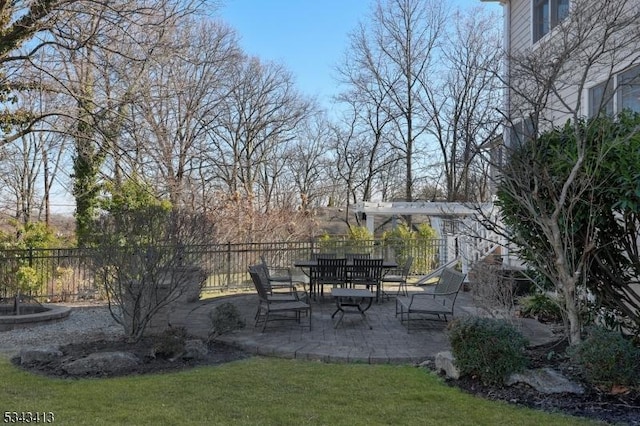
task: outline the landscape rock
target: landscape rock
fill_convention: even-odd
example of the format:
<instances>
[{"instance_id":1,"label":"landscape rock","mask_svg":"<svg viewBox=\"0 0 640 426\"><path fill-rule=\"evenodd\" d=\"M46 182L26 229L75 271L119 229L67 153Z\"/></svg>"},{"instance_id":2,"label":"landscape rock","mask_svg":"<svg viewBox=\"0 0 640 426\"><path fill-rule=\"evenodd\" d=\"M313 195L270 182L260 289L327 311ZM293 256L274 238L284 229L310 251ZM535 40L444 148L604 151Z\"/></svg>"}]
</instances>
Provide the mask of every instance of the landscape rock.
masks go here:
<instances>
[{"instance_id":1,"label":"landscape rock","mask_svg":"<svg viewBox=\"0 0 640 426\"><path fill-rule=\"evenodd\" d=\"M527 384L535 389L539 392L546 394L561 393L583 394L584 390L582 386L569 380L560 373L550 368L541 368L539 369L525 370L524 372L512 374L506 381L506 385L512 385L519 382Z\"/></svg>"},{"instance_id":2,"label":"landscape rock","mask_svg":"<svg viewBox=\"0 0 640 426\"><path fill-rule=\"evenodd\" d=\"M20 365L27 365L35 363L48 363L62 356L63 354L58 347L48 347L44 348L40 348L26 349L21 350L19 354L20 358Z\"/></svg>"},{"instance_id":3,"label":"landscape rock","mask_svg":"<svg viewBox=\"0 0 640 426\"><path fill-rule=\"evenodd\" d=\"M438 371L443 371L446 375L446 377L453 379L459 379L460 375L459 369L455 365L455 359L453 355L450 351L445 351L437 353L435 360L435 366Z\"/></svg>"},{"instance_id":4,"label":"landscape rock","mask_svg":"<svg viewBox=\"0 0 640 426\"><path fill-rule=\"evenodd\" d=\"M67 363L63 368L68 374L76 376L99 375L103 373L108 374L116 374L135 370L141 363L137 356L129 352L100 352L91 354L86 357Z\"/></svg>"},{"instance_id":5,"label":"landscape rock","mask_svg":"<svg viewBox=\"0 0 640 426\"><path fill-rule=\"evenodd\" d=\"M416 366L420 368L428 368L430 369L434 367L434 361L430 359L427 359L423 361L418 363Z\"/></svg>"},{"instance_id":6,"label":"landscape rock","mask_svg":"<svg viewBox=\"0 0 640 426\"><path fill-rule=\"evenodd\" d=\"M190 359L201 360L206 358L208 354L208 348L202 340L198 339L185 340L185 348L184 352L182 356L183 359Z\"/></svg>"}]
</instances>

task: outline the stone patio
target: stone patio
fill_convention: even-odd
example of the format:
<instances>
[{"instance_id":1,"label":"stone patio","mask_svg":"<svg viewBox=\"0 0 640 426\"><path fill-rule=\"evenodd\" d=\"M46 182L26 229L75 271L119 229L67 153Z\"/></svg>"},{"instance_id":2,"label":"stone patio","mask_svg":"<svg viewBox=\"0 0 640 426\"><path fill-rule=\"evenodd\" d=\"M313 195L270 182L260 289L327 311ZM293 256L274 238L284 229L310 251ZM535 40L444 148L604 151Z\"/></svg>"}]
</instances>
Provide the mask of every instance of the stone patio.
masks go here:
<instances>
[{"instance_id":1,"label":"stone patio","mask_svg":"<svg viewBox=\"0 0 640 426\"><path fill-rule=\"evenodd\" d=\"M208 336L211 326L208 314L218 305L225 302L231 302L237 306L246 322L246 328L221 336L218 340L240 347L251 353L260 355L332 362L391 363L419 363L426 360L433 360L438 352L450 350L444 321L428 320L416 325L409 334L406 328L395 315L395 301L393 297L381 303L374 303L366 314L372 329L357 315L346 315L338 329L333 328L335 320L330 317L335 310L335 303L329 298L323 301L312 302L312 330L301 326L306 324L305 318L300 325L294 321L270 321L262 334L259 327L254 329L254 316L259 301L256 294L246 294L215 298L181 305L169 314L169 321L172 326L183 326L192 334L204 338ZM528 339L532 346L548 343L555 338L550 328L532 319L513 319L513 323ZM473 305L471 293L461 292L456 303L456 316L476 315L480 312Z\"/></svg>"}]
</instances>

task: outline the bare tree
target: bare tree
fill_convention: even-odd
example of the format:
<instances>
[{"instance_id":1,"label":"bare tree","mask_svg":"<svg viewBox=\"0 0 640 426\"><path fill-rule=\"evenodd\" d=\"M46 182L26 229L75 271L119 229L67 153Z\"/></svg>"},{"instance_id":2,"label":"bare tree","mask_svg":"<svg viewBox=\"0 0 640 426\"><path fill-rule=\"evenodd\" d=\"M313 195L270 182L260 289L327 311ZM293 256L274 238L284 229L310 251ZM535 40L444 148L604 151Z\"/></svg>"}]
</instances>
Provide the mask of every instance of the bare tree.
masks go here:
<instances>
[{"instance_id":1,"label":"bare tree","mask_svg":"<svg viewBox=\"0 0 640 426\"><path fill-rule=\"evenodd\" d=\"M586 110L582 99L592 81L612 81L620 66L637 63L639 56L637 47L640 43L640 12L635 1L608 2L589 0L575 0L567 15L548 36L539 40L535 49L529 47L509 52L510 73L508 83L510 102L508 138L510 145L506 146L507 165L500 168L499 190L516 205L520 216L503 215L506 222L530 223L537 231L529 238L505 228L503 235L529 254L528 263L549 280L562 297L568 337L572 345L581 342L580 293L588 279L590 266L596 249L598 232L596 205L584 205L602 189L596 178L603 156L607 153L594 149L593 134L598 134L597 121L585 126L582 119ZM563 132L571 135L562 157L548 155L549 139L555 136L550 132L554 123L570 120ZM561 181L554 181L547 172L550 161L563 172ZM579 216L586 219L578 240L574 226ZM513 155L524 150L524 155Z\"/></svg>"},{"instance_id":2,"label":"bare tree","mask_svg":"<svg viewBox=\"0 0 640 426\"><path fill-rule=\"evenodd\" d=\"M290 160L288 165L297 193L297 200L302 211L308 211L315 207L318 207L323 199L326 203L327 196L324 188L326 175L324 167L329 159L327 146L331 136L329 124L326 118L322 115L314 115L300 126L296 140L292 145L287 156Z\"/></svg>"},{"instance_id":3,"label":"bare tree","mask_svg":"<svg viewBox=\"0 0 640 426\"><path fill-rule=\"evenodd\" d=\"M49 224L49 195L52 184L57 175L63 160L64 146L64 140L57 138L55 133L47 133L33 132L3 147L2 154L0 181L3 181L3 192L7 195L10 204L14 206L12 216L24 224L43 219L44 215L45 223Z\"/></svg>"},{"instance_id":4,"label":"bare tree","mask_svg":"<svg viewBox=\"0 0 640 426\"><path fill-rule=\"evenodd\" d=\"M86 0L82 1L33 2L31 12L45 13L34 32L17 44L4 57L3 65L11 77L6 86L19 98L40 91L66 97L57 109L52 102L45 111L40 103L32 102L37 108L8 111L14 116L22 110L25 118L6 141L38 129L35 125L46 118L50 126L46 130L66 134L74 143L73 164L73 193L76 199L76 216L79 241L82 245L89 231L88 227L95 213L96 200L100 192L100 170L108 155L112 154L123 127L123 106L130 102L131 87L126 87L119 77L128 72L135 75L151 57L154 49L162 39L165 26L189 12L193 3L170 0L153 1L141 0L135 2ZM127 66L126 70L113 68L118 61ZM23 3L23 9L11 9L11 13L19 15L25 12Z\"/></svg>"},{"instance_id":5,"label":"bare tree","mask_svg":"<svg viewBox=\"0 0 640 426\"><path fill-rule=\"evenodd\" d=\"M380 85L370 74L370 70L362 69L347 56L344 64L338 68L341 81L347 87L346 91L338 96L337 100L346 106L342 121L343 130L335 133L342 135L336 141L335 149L343 177L351 175L357 170L350 170L351 167L358 167L364 174L357 185L359 189L357 193L353 191L351 178L347 179L348 183L347 187L353 202L362 201L370 201L377 189L375 185L381 182L379 174L391 165L403 162L404 158L400 156L390 143L394 136L395 131L392 101L389 97L388 88Z\"/></svg>"},{"instance_id":6,"label":"bare tree","mask_svg":"<svg viewBox=\"0 0 640 426\"><path fill-rule=\"evenodd\" d=\"M112 317L123 327L128 340L135 341L141 339L156 316L179 299L189 301L198 300L200 290L208 274L196 253L190 253L189 248L210 242L213 237L213 225L201 214L187 213L176 209L172 211L157 206L121 213L117 216L104 216L97 220L96 229L101 229L91 264L104 287Z\"/></svg>"},{"instance_id":7,"label":"bare tree","mask_svg":"<svg viewBox=\"0 0 640 426\"><path fill-rule=\"evenodd\" d=\"M232 89L228 83L241 56L234 30L219 22L187 20L176 24L174 28L167 28L168 33L164 45L156 49L154 62L143 75L132 75L127 78L139 86L135 103L129 112L130 124L127 129L129 150L136 153L136 157L130 167L143 167L142 173L151 177L175 206L184 205L192 192L191 183L196 169L202 170L210 148L207 144L207 137L212 127L217 125L223 106L223 101Z\"/></svg>"},{"instance_id":8,"label":"bare tree","mask_svg":"<svg viewBox=\"0 0 640 426\"><path fill-rule=\"evenodd\" d=\"M26 93L39 88L38 84L11 70L35 67L47 74L56 68L51 69L41 63L39 58L50 56L42 53L51 50L72 52L82 50L84 46L101 44L108 49L115 48L110 42L121 41L117 45L132 41L136 31L128 32L137 25L143 25L148 38L158 21L150 17L157 17L164 11L164 18L173 17L191 10L198 5L196 1L151 0L123 1L88 0L44 0L40 1L20 0L0 3L0 13L4 18L1 23L3 35L0 45L0 61L2 84L2 101L18 99ZM10 103L5 105L0 117L5 126L0 143L8 143L33 130L33 126L40 120L53 114L67 115L65 110L49 111L37 111L16 107ZM81 39L76 38L80 34L73 28L81 22L103 23L92 27L92 31L84 33ZM109 37L117 34L115 38Z\"/></svg>"},{"instance_id":9,"label":"bare tree","mask_svg":"<svg viewBox=\"0 0 640 426\"><path fill-rule=\"evenodd\" d=\"M345 210L345 221L349 226L354 218L351 214L351 205L355 204L360 201L371 201L374 196L382 192L383 181L382 176L392 166L401 163L388 144L384 127L380 122L379 110L367 110L367 106L353 103L350 110L344 114L342 125L333 128L332 149L333 162L330 166L339 179L339 184L343 191L346 203ZM355 217L356 224L360 225L360 217Z\"/></svg>"},{"instance_id":10,"label":"bare tree","mask_svg":"<svg viewBox=\"0 0 640 426\"><path fill-rule=\"evenodd\" d=\"M384 116L377 114L376 118L390 121L394 129L387 141L405 163L405 185L404 196L407 201L412 201L414 196L414 155L425 147L424 135L429 124L429 118L424 110L425 83L435 59L434 53L446 23L446 15L442 2L427 0L391 0L386 2L378 1L373 8L370 26L361 25L352 35L346 63L341 72L353 89L359 91L362 97L369 96L369 106L384 108ZM376 126L379 131L383 122L379 121Z\"/></svg>"},{"instance_id":11,"label":"bare tree","mask_svg":"<svg viewBox=\"0 0 640 426\"><path fill-rule=\"evenodd\" d=\"M209 134L211 151L207 161L211 164L213 176L223 182L227 191L251 199L258 195L266 196L264 184L261 192L257 191L260 179L269 173L266 169L273 154L278 153L281 147L294 139L297 126L308 116L313 106L296 91L291 74L280 65L273 63L263 63L256 58L244 58L230 78L230 92L224 101L219 118L212 126Z\"/></svg>"},{"instance_id":12,"label":"bare tree","mask_svg":"<svg viewBox=\"0 0 640 426\"><path fill-rule=\"evenodd\" d=\"M501 62L501 35L496 27L497 15L484 13L479 6L464 13L457 11L451 16L452 25L447 32L439 52L441 60L431 73L423 75L430 80L423 82L427 95L419 100L426 102L424 108L430 118L429 133L433 135L438 144L441 162L440 167L444 182L443 191L448 201L485 201L488 196L486 183L489 175L483 152L496 137L501 118L498 112L502 102L501 84L498 78Z\"/></svg>"}]
</instances>

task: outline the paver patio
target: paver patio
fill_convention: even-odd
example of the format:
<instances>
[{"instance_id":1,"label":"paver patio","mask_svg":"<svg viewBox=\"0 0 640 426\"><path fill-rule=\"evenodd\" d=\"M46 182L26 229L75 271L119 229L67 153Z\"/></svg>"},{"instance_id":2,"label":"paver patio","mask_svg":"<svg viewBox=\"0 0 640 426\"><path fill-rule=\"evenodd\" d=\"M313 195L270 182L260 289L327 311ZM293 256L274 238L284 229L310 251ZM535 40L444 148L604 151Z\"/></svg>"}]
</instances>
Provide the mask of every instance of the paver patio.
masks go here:
<instances>
[{"instance_id":1,"label":"paver patio","mask_svg":"<svg viewBox=\"0 0 640 426\"><path fill-rule=\"evenodd\" d=\"M238 346L251 353L260 355L335 362L390 363L418 363L428 359L433 359L438 352L450 350L445 322L434 320L425 321L408 332L395 315L395 302L394 297L381 303L375 303L367 312L367 317L372 329L356 315L346 316L338 329L334 329L334 320L331 316L335 309L335 303L329 298L321 302L312 302L312 331L292 321L275 321L268 324L264 333L253 327L258 298L254 293L209 299L181 306L172 311L169 318L172 326L183 326L194 335L207 338L211 325L209 314L215 307L224 302L232 302L238 307L247 324L245 328L220 337L219 340ZM532 319L513 319L514 324L529 340L532 346L543 344L556 338L549 327ZM478 314L479 310L473 304L472 294L463 291L457 299L455 312L457 316Z\"/></svg>"}]
</instances>

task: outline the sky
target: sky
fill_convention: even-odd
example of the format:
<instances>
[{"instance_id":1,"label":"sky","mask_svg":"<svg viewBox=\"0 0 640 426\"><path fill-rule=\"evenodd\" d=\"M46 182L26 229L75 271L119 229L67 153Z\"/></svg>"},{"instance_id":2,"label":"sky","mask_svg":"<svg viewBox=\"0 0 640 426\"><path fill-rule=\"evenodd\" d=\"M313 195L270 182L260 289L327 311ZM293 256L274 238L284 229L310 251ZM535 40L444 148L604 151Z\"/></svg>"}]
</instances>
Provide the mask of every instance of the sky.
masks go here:
<instances>
[{"instance_id":1,"label":"sky","mask_svg":"<svg viewBox=\"0 0 640 426\"><path fill-rule=\"evenodd\" d=\"M328 107L332 95L336 94L335 67L342 59L348 46L348 34L356 28L359 22L364 22L373 4L373 0L224 0L216 14L237 31L243 51L267 61L275 61L283 64L291 71L301 92L309 96L316 97L321 104ZM485 3L478 0L442 0L450 2L451 6L465 9L479 6L501 13L501 6L497 3Z\"/></svg>"}]
</instances>

